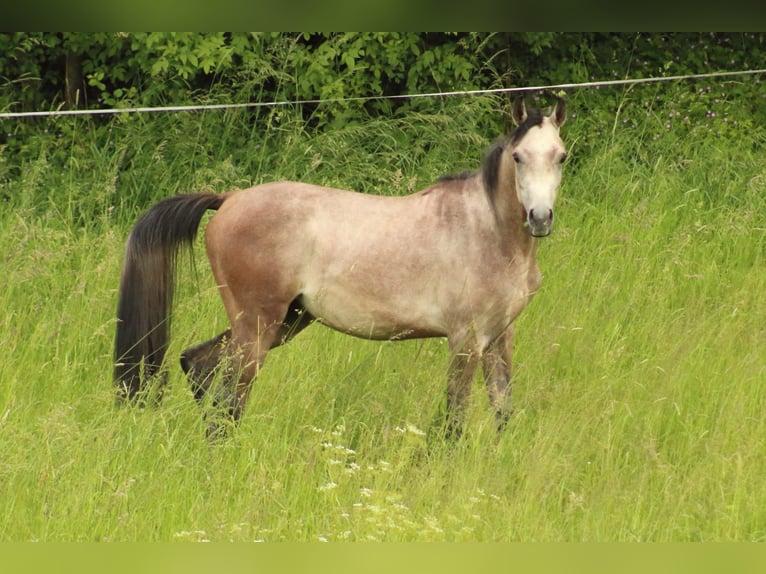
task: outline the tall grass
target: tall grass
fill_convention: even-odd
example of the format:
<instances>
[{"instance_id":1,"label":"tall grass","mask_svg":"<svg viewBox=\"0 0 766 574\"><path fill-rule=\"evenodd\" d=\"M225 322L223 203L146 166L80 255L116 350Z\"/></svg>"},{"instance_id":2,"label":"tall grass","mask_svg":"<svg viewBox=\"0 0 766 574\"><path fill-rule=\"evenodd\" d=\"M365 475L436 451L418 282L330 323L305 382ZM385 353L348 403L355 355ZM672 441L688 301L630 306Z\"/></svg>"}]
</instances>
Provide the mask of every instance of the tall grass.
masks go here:
<instances>
[{"instance_id":1,"label":"tall grass","mask_svg":"<svg viewBox=\"0 0 766 574\"><path fill-rule=\"evenodd\" d=\"M443 406L447 352L440 340L378 343L357 340L315 326L269 356L238 431L221 445L207 443L199 410L172 358L169 391L161 407L139 410L114 407L110 374L116 291L126 233L142 205L175 192L202 188L216 190L277 178L300 179L382 193L407 193L445 172L474 168L494 135L486 118L492 100L465 101L436 114L375 121L322 135L306 133L297 118L271 119L246 151L202 136L205 119L177 118L159 132L146 118L108 143L90 140L86 128L77 133L63 173L45 152L26 172L3 183L0 302L0 453L0 540L323 540L642 541L763 540L766 536L766 390L766 309L764 305L766 238L762 132L731 129L724 136L651 139L652 129L616 129L576 117L563 129L574 159L564 178L554 234L539 245L544 281L540 293L518 321L514 377L515 416L504 433L497 435L481 380L477 377L465 438L445 445L430 434ZM226 321L201 249L194 272L184 262L170 355L223 329ZM621 111L639 117L640 107L627 102ZM224 133L241 133L232 118Z\"/></svg>"}]
</instances>

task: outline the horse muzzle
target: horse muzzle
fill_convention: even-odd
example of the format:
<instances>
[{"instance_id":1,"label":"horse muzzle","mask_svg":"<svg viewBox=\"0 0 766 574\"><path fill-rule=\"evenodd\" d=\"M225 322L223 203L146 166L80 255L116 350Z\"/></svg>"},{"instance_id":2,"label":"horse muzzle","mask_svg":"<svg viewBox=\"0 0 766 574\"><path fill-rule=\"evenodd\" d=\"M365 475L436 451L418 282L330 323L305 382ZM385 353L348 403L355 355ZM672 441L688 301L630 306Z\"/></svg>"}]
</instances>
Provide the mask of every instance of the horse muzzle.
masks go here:
<instances>
[{"instance_id":1,"label":"horse muzzle","mask_svg":"<svg viewBox=\"0 0 766 574\"><path fill-rule=\"evenodd\" d=\"M544 237L549 235L551 231L553 222L553 213L552 209L529 209L527 220L531 235L535 237Z\"/></svg>"}]
</instances>

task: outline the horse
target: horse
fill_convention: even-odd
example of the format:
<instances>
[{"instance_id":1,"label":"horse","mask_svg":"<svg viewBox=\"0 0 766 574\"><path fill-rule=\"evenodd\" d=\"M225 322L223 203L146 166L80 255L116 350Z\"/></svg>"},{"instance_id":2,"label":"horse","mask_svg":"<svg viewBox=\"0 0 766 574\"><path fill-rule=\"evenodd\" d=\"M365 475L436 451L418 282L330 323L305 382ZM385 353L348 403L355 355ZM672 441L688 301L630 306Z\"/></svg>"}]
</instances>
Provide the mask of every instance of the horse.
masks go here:
<instances>
[{"instance_id":1,"label":"horse","mask_svg":"<svg viewBox=\"0 0 766 574\"><path fill-rule=\"evenodd\" d=\"M128 237L119 289L114 354L114 374L118 403L138 399L158 375L163 386L168 372L162 367L168 344L177 255L182 245L191 248L204 213L214 209L205 231L206 252L230 325L224 332L182 352L180 362L198 402L209 392L223 419L236 425L243 413L251 389L269 350L284 344L315 321L355 337L376 340L446 337L450 353L447 380L445 429L449 435L461 435L475 371L481 366L498 428L504 427L511 414L511 365L515 321L539 289L542 280L536 259L538 239L551 234L553 210L567 153L558 131L566 119L565 103L559 98L552 111L528 108L521 98L512 104L513 130L490 147L478 171L443 177L423 190L402 197L368 194L291 181L272 182L223 193L189 193L166 198L153 205L138 219ZM212 433L222 424L213 422L207 430Z\"/></svg>"}]
</instances>

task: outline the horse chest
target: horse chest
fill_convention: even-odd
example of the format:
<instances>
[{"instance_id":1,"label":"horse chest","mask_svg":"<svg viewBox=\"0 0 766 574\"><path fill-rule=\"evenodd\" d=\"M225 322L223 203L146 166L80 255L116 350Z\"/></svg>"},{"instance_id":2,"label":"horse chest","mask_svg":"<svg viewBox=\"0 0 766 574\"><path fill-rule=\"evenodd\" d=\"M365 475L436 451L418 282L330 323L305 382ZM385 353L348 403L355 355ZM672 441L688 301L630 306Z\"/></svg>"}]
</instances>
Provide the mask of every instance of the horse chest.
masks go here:
<instances>
[{"instance_id":1,"label":"horse chest","mask_svg":"<svg viewBox=\"0 0 766 574\"><path fill-rule=\"evenodd\" d=\"M521 265L517 260L516 264L508 267L502 278L502 287L497 290L498 295L503 301L498 301L495 305L506 308L505 316L506 320L512 322L524 309L531 301L541 284L541 274L534 258L526 260Z\"/></svg>"}]
</instances>

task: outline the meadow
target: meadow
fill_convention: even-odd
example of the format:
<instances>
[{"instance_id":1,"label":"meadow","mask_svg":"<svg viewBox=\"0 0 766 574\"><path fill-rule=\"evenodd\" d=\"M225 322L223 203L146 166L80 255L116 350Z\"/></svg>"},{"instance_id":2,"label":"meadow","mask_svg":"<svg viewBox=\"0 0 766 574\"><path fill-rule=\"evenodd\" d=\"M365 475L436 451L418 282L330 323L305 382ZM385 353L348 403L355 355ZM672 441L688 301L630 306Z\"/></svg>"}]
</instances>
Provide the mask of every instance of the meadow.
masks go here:
<instances>
[{"instance_id":1,"label":"meadow","mask_svg":"<svg viewBox=\"0 0 766 574\"><path fill-rule=\"evenodd\" d=\"M115 407L111 376L115 305L124 244L132 222L151 201L135 199L135 189L155 200L180 191L220 190L286 177L379 193L406 193L423 187L441 174L475 168L502 124L488 119L497 100L489 98L448 101L442 113L415 114L312 134L286 111L270 115L265 130L252 130L247 163L238 161L236 137L207 140L204 125L237 122L236 113L181 114L174 119L115 118L112 140L94 140L86 120L57 119L58 136L72 140L61 161L42 146L38 159L3 179L0 245L0 541L766 541L766 222L764 130L735 117L736 99L717 117L674 118L680 96L657 102L650 88L626 92L618 106L588 118L585 94L570 95L570 119L561 132L570 149L552 235L540 242L538 258L544 278L540 292L518 320L514 370L514 417L498 435L480 376L476 378L465 436L451 444L437 434L445 394L446 344L440 340L376 343L354 339L315 325L272 354L255 386L240 428L220 445L206 441L202 416L175 359L182 348L221 332L226 320L199 241L193 266L182 256L169 365L170 385L161 406L144 409Z\"/></svg>"}]
</instances>

